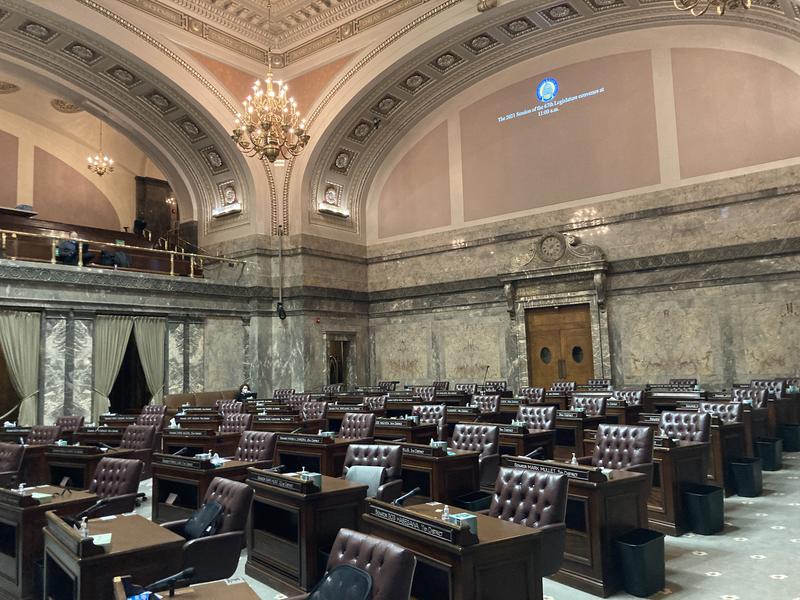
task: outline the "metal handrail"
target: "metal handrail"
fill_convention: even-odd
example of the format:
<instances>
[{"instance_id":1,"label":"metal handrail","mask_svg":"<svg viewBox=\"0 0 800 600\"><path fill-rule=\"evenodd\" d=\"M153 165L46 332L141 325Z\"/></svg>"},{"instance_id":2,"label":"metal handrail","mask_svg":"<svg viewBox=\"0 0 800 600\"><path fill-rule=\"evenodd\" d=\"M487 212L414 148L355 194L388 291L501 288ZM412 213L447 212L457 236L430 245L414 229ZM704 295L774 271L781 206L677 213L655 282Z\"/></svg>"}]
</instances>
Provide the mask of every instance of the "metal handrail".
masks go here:
<instances>
[{"instance_id":1,"label":"metal handrail","mask_svg":"<svg viewBox=\"0 0 800 600\"><path fill-rule=\"evenodd\" d=\"M51 264L56 264L56 249L60 241L70 240L76 242L78 253L78 266L83 266L83 243L103 247L126 248L138 251L147 252L169 257L170 265L170 275L174 276L175 258L189 259L190 277L194 277L195 267L203 269L203 261L226 262L232 265L236 264L247 265L245 260L185 252L184 250L157 249L85 239L10 230L0 229L0 247L5 255L9 238L14 240L20 237L26 237L50 240L51 248ZM15 261L17 256L7 257Z\"/></svg>"}]
</instances>

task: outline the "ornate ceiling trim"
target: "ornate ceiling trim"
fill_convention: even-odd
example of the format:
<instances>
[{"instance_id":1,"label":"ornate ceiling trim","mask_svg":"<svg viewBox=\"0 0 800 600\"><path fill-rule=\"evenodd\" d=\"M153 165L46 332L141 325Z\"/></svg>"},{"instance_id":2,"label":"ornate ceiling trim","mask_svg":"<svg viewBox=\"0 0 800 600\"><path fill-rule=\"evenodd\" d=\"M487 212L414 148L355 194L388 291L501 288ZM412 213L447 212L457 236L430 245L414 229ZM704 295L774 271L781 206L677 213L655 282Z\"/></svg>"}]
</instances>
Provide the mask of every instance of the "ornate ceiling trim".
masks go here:
<instances>
[{"instance_id":1,"label":"ornate ceiling trim","mask_svg":"<svg viewBox=\"0 0 800 600\"><path fill-rule=\"evenodd\" d=\"M606 8L598 1L596 10L591 9L595 0L587 0L588 6L579 5L577 0L562 0L551 7L516 5L507 10L492 11L490 20L475 21L450 29L445 38L421 45L388 71L381 72L368 91L359 90L360 100L337 115L326 131L321 132L308 164L313 165L308 193L303 193L309 223L360 233L367 192L379 167L396 142L418 122L447 100L489 75L519 61L589 39L625 31L679 24L719 23L717 16L689 20L666 2L629 6L619 3ZM759 29L800 40L800 23L773 8L755 8L745 16L727 15L725 24ZM326 189L335 185L340 192L340 201L351 216L344 225L341 219L317 211ZM371 53L354 66L330 92L331 97L352 74L372 58ZM310 124L321 113L329 99L327 95L310 114ZM360 125L380 118L380 129L367 131ZM372 52L376 53L395 40L390 38Z\"/></svg>"}]
</instances>

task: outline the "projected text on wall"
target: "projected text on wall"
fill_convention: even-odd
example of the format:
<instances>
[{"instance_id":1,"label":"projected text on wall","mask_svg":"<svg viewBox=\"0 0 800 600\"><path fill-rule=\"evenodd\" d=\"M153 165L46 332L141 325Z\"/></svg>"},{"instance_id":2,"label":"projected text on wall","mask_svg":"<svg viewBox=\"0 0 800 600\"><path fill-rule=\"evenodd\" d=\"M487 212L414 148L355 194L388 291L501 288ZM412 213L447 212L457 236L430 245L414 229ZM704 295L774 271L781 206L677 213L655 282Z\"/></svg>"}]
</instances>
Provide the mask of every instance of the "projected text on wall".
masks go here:
<instances>
[{"instance_id":1,"label":"projected text on wall","mask_svg":"<svg viewBox=\"0 0 800 600\"><path fill-rule=\"evenodd\" d=\"M571 104L593 98L606 92L605 87L601 87L584 91L578 94L557 98L559 91L559 82L553 78L547 78L538 83L536 90L536 98L539 103L533 106L526 107L497 117L498 123L504 123L512 120L530 116L543 117L561 112Z\"/></svg>"}]
</instances>

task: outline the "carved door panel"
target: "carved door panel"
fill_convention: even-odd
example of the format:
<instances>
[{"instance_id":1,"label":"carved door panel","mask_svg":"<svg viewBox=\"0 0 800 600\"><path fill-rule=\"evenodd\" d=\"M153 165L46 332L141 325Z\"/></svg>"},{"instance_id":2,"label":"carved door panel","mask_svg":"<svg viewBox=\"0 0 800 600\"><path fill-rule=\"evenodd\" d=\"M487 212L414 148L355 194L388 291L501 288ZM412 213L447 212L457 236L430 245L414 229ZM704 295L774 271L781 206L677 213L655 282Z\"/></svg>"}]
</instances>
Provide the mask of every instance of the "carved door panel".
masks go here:
<instances>
[{"instance_id":1,"label":"carved door panel","mask_svg":"<svg viewBox=\"0 0 800 600\"><path fill-rule=\"evenodd\" d=\"M592 347L591 322L588 304L526 310L526 330L528 351L529 385L549 388L552 383L559 380L573 380L580 384L584 384L594 376Z\"/></svg>"}]
</instances>

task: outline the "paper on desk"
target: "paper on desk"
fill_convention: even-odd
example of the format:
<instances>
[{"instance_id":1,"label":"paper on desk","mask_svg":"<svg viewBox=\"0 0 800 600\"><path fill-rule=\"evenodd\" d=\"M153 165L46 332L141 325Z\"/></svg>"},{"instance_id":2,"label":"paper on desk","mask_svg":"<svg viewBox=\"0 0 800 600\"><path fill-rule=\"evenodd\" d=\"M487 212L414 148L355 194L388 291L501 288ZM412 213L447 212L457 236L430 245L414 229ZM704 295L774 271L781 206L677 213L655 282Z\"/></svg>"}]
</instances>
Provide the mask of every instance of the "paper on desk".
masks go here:
<instances>
[{"instance_id":1,"label":"paper on desk","mask_svg":"<svg viewBox=\"0 0 800 600\"><path fill-rule=\"evenodd\" d=\"M99 534L91 536L94 544L100 546L104 546L110 544L112 539L112 533L107 533L105 534Z\"/></svg>"},{"instance_id":2,"label":"paper on desk","mask_svg":"<svg viewBox=\"0 0 800 600\"><path fill-rule=\"evenodd\" d=\"M116 515L110 515L108 516L100 517L99 520L104 521L108 521L116 519Z\"/></svg>"}]
</instances>

